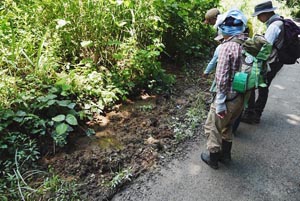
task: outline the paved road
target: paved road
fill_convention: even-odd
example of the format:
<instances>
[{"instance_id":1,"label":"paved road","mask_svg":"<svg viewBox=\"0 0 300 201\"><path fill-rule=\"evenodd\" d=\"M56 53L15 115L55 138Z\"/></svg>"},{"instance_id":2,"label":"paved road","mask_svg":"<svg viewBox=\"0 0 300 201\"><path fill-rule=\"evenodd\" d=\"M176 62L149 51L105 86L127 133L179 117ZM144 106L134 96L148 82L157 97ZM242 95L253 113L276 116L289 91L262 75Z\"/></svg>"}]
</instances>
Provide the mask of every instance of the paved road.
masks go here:
<instances>
[{"instance_id":1,"label":"paved road","mask_svg":"<svg viewBox=\"0 0 300 201\"><path fill-rule=\"evenodd\" d=\"M300 201L300 64L289 66L285 66L273 81L270 91L270 95L265 112L259 125L248 125L242 123L234 140L232 157L233 155L233 160L231 164L227 166L221 165L219 170L211 169L200 160L200 155L201 151L205 150L205 140L195 144L189 153L187 158L183 160L174 160L167 167L163 169L152 179L142 184L135 184L114 197L112 201L122 201L126 200L139 201L254 201Z\"/></svg>"}]
</instances>

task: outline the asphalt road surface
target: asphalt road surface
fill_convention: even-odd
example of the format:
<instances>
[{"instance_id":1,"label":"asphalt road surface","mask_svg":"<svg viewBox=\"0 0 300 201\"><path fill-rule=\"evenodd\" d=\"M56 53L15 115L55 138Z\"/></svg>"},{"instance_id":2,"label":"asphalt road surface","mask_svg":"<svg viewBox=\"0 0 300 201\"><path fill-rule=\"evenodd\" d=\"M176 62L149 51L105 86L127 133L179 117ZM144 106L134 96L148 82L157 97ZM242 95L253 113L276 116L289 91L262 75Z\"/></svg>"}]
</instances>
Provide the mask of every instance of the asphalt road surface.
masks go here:
<instances>
[{"instance_id":1,"label":"asphalt road surface","mask_svg":"<svg viewBox=\"0 0 300 201\"><path fill-rule=\"evenodd\" d=\"M138 201L254 201L300 201L300 64L284 66L273 81L270 89L270 93L267 105L262 117L260 124L252 125L241 123L237 134L234 139L232 154L233 161L227 166L221 164L218 170L212 169L200 160L200 153L205 150L205 140L195 143L185 159L175 159L166 167L162 169L151 179L143 178L144 182L134 184L118 194L111 200L116 201L123 201L127 200Z\"/></svg>"}]
</instances>

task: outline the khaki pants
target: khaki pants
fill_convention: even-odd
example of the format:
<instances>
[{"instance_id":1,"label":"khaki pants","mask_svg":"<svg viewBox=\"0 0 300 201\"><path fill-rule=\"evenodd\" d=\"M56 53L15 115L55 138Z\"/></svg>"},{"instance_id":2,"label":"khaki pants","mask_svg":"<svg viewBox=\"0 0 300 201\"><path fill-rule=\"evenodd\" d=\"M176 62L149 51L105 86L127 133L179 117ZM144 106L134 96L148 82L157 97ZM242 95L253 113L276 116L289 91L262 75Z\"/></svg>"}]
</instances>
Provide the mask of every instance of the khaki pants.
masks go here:
<instances>
[{"instance_id":1,"label":"khaki pants","mask_svg":"<svg viewBox=\"0 0 300 201\"><path fill-rule=\"evenodd\" d=\"M244 95L238 95L234 100L226 102L227 109L227 113L223 119L222 119L216 115L215 108L215 104L213 103L211 104L207 119L204 126L205 135L207 136L207 148L211 153L215 153L221 151L222 139L226 141L232 142L233 137L232 130L232 126L234 122L239 116L241 113L243 109L244 103Z\"/></svg>"}]
</instances>

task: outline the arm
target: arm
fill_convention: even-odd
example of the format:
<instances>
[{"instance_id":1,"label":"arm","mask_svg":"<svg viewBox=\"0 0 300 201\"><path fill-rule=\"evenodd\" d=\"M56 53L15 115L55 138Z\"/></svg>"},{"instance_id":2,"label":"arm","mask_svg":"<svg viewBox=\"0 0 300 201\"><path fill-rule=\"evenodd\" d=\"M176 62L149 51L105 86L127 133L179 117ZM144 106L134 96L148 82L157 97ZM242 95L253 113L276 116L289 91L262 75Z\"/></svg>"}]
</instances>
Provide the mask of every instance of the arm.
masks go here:
<instances>
[{"instance_id":1,"label":"arm","mask_svg":"<svg viewBox=\"0 0 300 201\"><path fill-rule=\"evenodd\" d=\"M214 52L214 54L212 58L208 64L204 72L205 75L209 74L212 70L216 67L218 58L219 50L221 45L222 44L218 45Z\"/></svg>"},{"instance_id":2,"label":"arm","mask_svg":"<svg viewBox=\"0 0 300 201\"><path fill-rule=\"evenodd\" d=\"M231 49L230 47L227 42L227 44L222 46L222 48L220 48L218 64L217 63L216 76L216 81L217 91L215 103L216 107L216 111L217 115L223 118L226 113L227 110L225 102L226 98L226 95L228 91L229 78L230 79L229 75L231 64Z\"/></svg>"},{"instance_id":3,"label":"arm","mask_svg":"<svg viewBox=\"0 0 300 201\"><path fill-rule=\"evenodd\" d=\"M281 29L273 23L271 24L270 24L266 31L265 35L265 39L271 44L272 44L272 46L278 37L281 31Z\"/></svg>"}]
</instances>

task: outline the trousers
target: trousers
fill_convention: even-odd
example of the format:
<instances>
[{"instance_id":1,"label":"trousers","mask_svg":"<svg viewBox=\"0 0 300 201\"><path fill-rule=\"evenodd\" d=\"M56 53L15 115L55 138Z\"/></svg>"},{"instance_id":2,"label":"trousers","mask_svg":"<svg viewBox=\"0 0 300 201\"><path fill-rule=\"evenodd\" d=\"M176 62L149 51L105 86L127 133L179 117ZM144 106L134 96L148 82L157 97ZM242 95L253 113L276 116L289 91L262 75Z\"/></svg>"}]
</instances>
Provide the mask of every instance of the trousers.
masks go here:
<instances>
[{"instance_id":1,"label":"trousers","mask_svg":"<svg viewBox=\"0 0 300 201\"><path fill-rule=\"evenodd\" d=\"M243 109L244 103L244 96L243 94L239 94L234 100L228 101L226 102L227 112L227 113L224 118L221 118L217 116L215 108L215 103L213 102L210 107L210 110L207 117L204 127L204 131L207 138L207 148L210 153L216 153L220 151L221 151L222 141L222 139L229 142L232 142L233 136L232 130L232 126L233 124L240 115Z\"/></svg>"},{"instance_id":2,"label":"trousers","mask_svg":"<svg viewBox=\"0 0 300 201\"><path fill-rule=\"evenodd\" d=\"M269 71L266 75L265 80L267 87L259 87L258 89L257 100L256 97L255 90L252 90L248 101L248 106L246 110L246 112L255 112L258 117L260 117L262 114L266 105L269 93L269 88L273 79L280 70L282 68L283 64L279 62L275 62L270 64L271 71Z\"/></svg>"}]
</instances>

